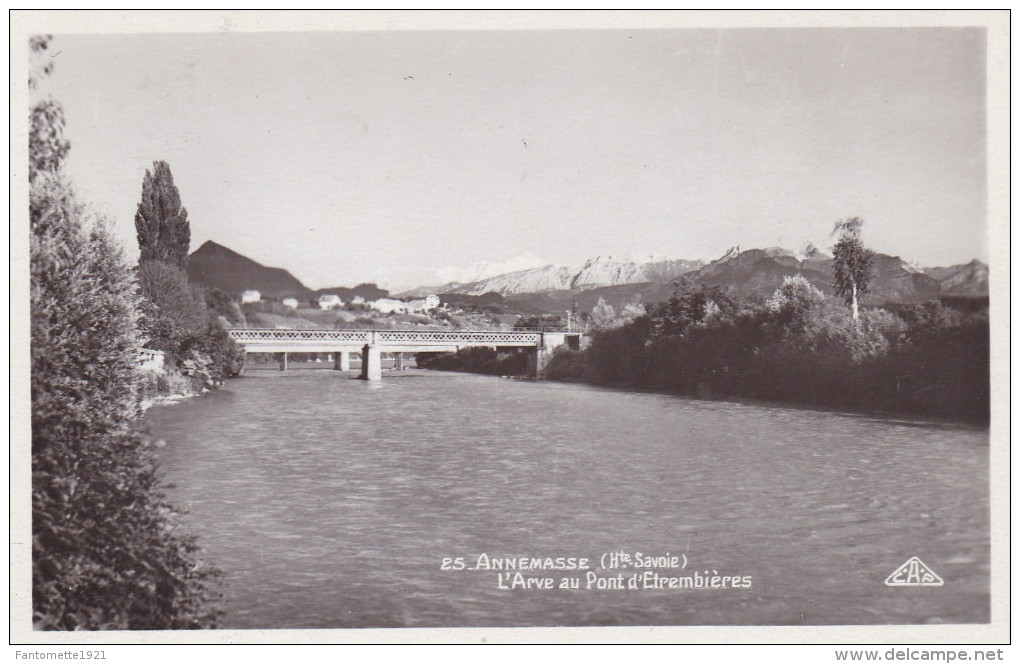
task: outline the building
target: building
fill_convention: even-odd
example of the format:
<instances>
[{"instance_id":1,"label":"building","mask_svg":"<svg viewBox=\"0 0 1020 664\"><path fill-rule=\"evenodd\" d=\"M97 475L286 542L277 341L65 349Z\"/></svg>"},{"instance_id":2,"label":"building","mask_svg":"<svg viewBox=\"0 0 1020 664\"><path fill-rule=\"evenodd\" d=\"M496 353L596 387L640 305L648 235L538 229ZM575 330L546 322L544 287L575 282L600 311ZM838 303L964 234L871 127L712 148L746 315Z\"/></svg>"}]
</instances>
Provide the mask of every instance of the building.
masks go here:
<instances>
[{"instance_id":1,"label":"building","mask_svg":"<svg viewBox=\"0 0 1020 664\"><path fill-rule=\"evenodd\" d=\"M261 295L259 291L255 290L244 290L241 295L241 303L250 303L259 302L261 299Z\"/></svg>"},{"instance_id":2,"label":"building","mask_svg":"<svg viewBox=\"0 0 1020 664\"><path fill-rule=\"evenodd\" d=\"M369 307L382 313L407 313L408 308L406 303L402 301L386 298L383 298L367 303Z\"/></svg>"},{"instance_id":3,"label":"building","mask_svg":"<svg viewBox=\"0 0 1020 664\"><path fill-rule=\"evenodd\" d=\"M283 305L292 309L296 309L298 306L298 300L292 297L288 298L285 298L282 302Z\"/></svg>"},{"instance_id":4,"label":"building","mask_svg":"<svg viewBox=\"0 0 1020 664\"><path fill-rule=\"evenodd\" d=\"M342 307L344 303L337 294L325 294L318 297L318 304L322 310L328 310L334 308Z\"/></svg>"},{"instance_id":5,"label":"building","mask_svg":"<svg viewBox=\"0 0 1020 664\"><path fill-rule=\"evenodd\" d=\"M440 300L437 295L432 294L423 299L414 299L406 302L407 312L412 313L427 313L439 309L440 305Z\"/></svg>"}]
</instances>

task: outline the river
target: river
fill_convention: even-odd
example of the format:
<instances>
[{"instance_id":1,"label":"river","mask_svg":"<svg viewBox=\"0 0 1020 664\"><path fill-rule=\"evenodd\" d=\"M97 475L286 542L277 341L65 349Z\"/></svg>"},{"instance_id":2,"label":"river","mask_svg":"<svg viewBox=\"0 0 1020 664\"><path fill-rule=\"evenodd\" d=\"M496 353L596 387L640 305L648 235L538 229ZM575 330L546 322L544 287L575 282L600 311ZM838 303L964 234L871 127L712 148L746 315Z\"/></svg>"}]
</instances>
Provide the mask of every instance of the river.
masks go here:
<instances>
[{"instance_id":1,"label":"river","mask_svg":"<svg viewBox=\"0 0 1020 664\"><path fill-rule=\"evenodd\" d=\"M146 423L167 444L160 452L162 470L208 562L223 570L224 628L314 628L477 626L897 624L983 622L989 621L988 429L628 392L586 386L423 371L387 373L381 382L358 381L353 374L304 368L285 372L254 369L217 392L149 410ZM487 557L588 558L592 570L525 570L518 579L484 567ZM886 578L914 555L944 582L941 586L887 586ZM514 581L551 578L555 588L513 589ZM649 568L637 568L638 554L663 556Z\"/></svg>"}]
</instances>

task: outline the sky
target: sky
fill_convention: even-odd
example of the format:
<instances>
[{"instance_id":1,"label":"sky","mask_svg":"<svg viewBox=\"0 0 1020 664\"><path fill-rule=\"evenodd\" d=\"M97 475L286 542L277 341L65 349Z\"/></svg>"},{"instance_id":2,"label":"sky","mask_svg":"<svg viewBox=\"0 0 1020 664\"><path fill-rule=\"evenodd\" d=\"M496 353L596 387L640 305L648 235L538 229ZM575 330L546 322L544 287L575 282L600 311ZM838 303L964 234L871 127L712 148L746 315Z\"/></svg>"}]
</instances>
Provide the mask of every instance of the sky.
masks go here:
<instances>
[{"instance_id":1,"label":"sky","mask_svg":"<svg viewBox=\"0 0 1020 664\"><path fill-rule=\"evenodd\" d=\"M373 281L392 290L438 284L474 271L478 263L525 267L541 263L578 264L597 255L714 259L732 246L801 248L807 241L828 249L835 220L862 216L866 245L925 267L988 259L987 228L985 33L981 28L735 29L472 31L55 35L47 54L56 66L44 89L64 105L71 148L66 171L87 200L108 216L130 255L138 255L133 222L145 171L156 160L168 161L190 218L193 250L210 239L267 265L285 268L313 289Z\"/></svg>"}]
</instances>

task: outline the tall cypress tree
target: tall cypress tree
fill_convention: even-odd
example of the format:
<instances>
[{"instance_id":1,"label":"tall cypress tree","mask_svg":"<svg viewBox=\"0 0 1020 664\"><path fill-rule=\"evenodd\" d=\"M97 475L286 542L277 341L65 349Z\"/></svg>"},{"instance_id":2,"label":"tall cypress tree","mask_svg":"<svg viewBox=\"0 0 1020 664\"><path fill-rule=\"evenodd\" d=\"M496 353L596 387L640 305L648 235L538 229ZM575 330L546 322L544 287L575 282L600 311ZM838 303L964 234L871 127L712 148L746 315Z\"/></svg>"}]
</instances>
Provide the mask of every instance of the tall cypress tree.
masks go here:
<instances>
[{"instance_id":1,"label":"tall cypress tree","mask_svg":"<svg viewBox=\"0 0 1020 664\"><path fill-rule=\"evenodd\" d=\"M138 241L141 252L140 261L158 260L173 264L181 268L186 268L190 243L190 227L187 216L187 210L183 207L168 164L164 161L155 161L151 172L147 169L143 181L142 196L137 208L135 220Z\"/></svg>"}]
</instances>

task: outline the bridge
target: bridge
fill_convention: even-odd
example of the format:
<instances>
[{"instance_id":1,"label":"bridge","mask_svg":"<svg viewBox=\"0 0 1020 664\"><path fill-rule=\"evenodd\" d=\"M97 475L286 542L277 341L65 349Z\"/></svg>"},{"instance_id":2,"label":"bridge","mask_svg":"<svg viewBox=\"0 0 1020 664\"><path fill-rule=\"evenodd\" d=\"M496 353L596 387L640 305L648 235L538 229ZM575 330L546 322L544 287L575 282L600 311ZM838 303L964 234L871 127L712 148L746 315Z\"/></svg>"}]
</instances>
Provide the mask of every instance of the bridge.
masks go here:
<instances>
[{"instance_id":1,"label":"bridge","mask_svg":"<svg viewBox=\"0 0 1020 664\"><path fill-rule=\"evenodd\" d=\"M421 330L329 329L269 329L233 328L228 330L230 337L247 352L270 353L280 355L280 370L287 370L287 353L331 353L335 355L335 370L350 371L350 354L359 353L362 359L361 378L368 380L379 380L381 376L381 352L396 353L401 367L401 353L436 352L453 352L468 347L515 348L529 349L529 373L536 378L541 374L553 350L558 347L579 348L581 333L574 331L552 330L505 331L495 330L471 331Z\"/></svg>"}]
</instances>

